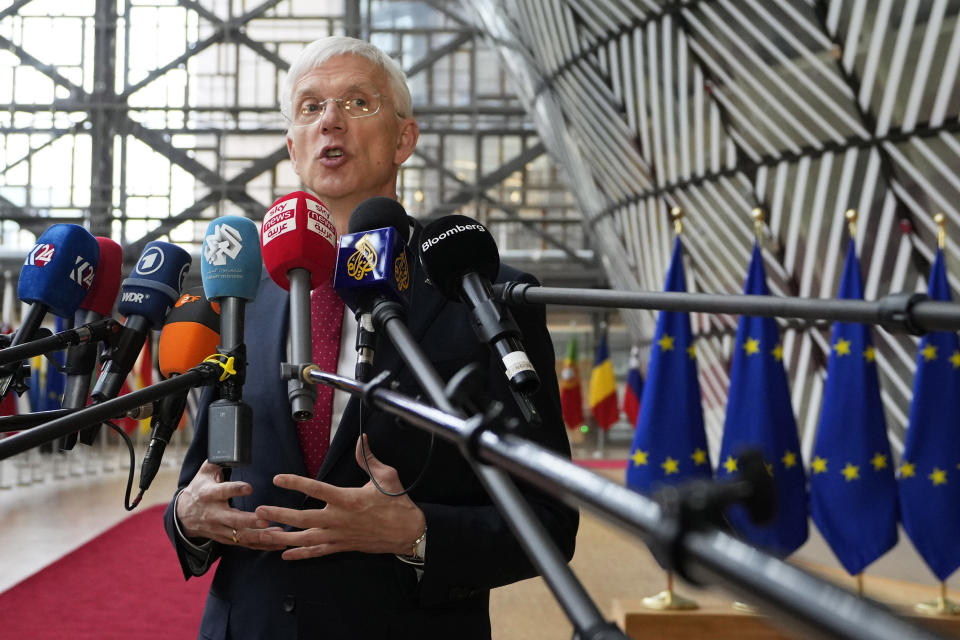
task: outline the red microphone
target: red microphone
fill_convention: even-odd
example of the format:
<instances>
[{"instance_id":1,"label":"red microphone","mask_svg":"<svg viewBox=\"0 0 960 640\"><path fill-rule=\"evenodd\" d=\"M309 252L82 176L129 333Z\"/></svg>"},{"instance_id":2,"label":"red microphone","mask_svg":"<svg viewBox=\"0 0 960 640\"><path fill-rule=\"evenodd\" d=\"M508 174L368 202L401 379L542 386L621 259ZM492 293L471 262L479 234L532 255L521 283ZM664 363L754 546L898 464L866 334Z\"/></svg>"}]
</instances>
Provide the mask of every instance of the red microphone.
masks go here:
<instances>
[{"instance_id":1,"label":"red microphone","mask_svg":"<svg viewBox=\"0 0 960 640\"><path fill-rule=\"evenodd\" d=\"M99 246L100 256L91 286L74 317L74 326L80 326L110 317L121 286L123 257L122 248L117 242L105 237L95 237ZM66 351L65 360L65 369L66 377L61 408L68 409L80 409L86 406L92 377L96 365L98 348L96 342L70 346ZM72 449L77 441L78 433L70 433L59 440L60 449ZM99 427L95 429L91 427L83 430L81 440L86 444L91 444Z\"/></svg>"},{"instance_id":2,"label":"red microphone","mask_svg":"<svg viewBox=\"0 0 960 640\"><path fill-rule=\"evenodd\" d=\"M275 202L264 217L261 229L261 250L265 266L272 279L281 287L290 291L289 328L292 365L304 365L312 361L310 290L330 281L335 267L338 238L331 214L325 205L315 197L302 191L297 191L282 197ZM306 384L298 378L288 381L288 397L291 403L291 415L295 421L304 421L312 418L316 395L315 386Z\"/></svg>"}]
</instances>

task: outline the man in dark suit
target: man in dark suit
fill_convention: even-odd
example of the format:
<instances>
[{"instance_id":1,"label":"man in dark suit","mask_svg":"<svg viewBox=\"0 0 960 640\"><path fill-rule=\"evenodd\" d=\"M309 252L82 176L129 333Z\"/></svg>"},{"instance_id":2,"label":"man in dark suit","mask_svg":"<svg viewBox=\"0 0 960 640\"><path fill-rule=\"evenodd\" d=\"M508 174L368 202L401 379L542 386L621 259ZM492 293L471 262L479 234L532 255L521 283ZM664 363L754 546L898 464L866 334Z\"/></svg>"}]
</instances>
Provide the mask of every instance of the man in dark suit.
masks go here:
<instances>
[{"instance_id":1,"label":"man in dark suit","mask_svg":"<svg viewBox=\"0 0 960 640\"><path fill-rule=\"evenodd\" d=\"M200 631L201 638L490 638L489 589L536 574L509 528L456 448L406 424L349 399L318 471L308 469L278 367L286 359L287 293L265 278L247 313L248 366L244 397L254 412L253 465L236 469L226 482L221 469L205 460L207 448L206 410L201 411L195 437L182 467L178 491L165 513L165 524L186 577L203 574L219 558ZM291 121L287 144L299 178L331 209L338 232L345 233L350 214L359 202L374 196L396 197L397 170L413 151L418 135L402 70L372 45L348 38L326 38L309 45L290 70L281 105ZM414 264L407 327L445 381L470 362L482 365L486 396L504 404L507 416L520 416L497 357L473 334L468 309L460 303L446 301L426 283L418 264ZM543 383L533 400L543 419L540 427L521 426L519 433L569 457L569 447L561 418L553 352L542 308L515 310L528 354ZM576 513L528 487L521 490L568 560L572 555L578 520ZM415 377L386 339L379 340L373 372L391 371L397 391L417 396ZM534 280L529 276L503 266L497 280ZM392 497L377 489L366 470L385 491L397 493L423 475L412 491ZM417 247L420 227L412 223L411 247Z\"/></svg>"}]
</instances>

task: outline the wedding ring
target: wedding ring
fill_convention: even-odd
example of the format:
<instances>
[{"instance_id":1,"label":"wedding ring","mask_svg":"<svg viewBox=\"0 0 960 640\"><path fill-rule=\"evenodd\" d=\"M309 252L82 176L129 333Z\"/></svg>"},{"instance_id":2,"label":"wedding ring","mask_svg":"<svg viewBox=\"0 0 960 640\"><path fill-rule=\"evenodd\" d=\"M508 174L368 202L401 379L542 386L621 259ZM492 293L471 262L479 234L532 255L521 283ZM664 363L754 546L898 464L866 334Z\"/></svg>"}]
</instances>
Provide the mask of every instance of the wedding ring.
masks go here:
<instances>
[{"instance_id":1,"label":"wedding ring","mask_svg":"<svg viewBox=\"0 0 960 640\"><path fill-rule=\"evenodd\" d=\"M232 529L232 539L235 544L239 542L237 535L237 531L236 529Z\"/></svg>"}]
</instances>

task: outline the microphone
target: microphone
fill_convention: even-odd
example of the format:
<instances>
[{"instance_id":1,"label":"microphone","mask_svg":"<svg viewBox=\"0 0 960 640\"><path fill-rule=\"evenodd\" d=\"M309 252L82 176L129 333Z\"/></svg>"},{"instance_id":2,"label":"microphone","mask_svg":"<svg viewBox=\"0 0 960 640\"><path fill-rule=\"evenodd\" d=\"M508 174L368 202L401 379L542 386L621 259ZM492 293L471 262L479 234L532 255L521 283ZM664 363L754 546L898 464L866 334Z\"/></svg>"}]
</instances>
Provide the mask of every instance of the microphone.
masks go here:
<instances>
[{"instance_id":1,"label":"microphone","mask_svg":"<svg viewBox=\"0 0 960 640\"><path fill-rule=\"evenodd\" d=\"M376 336L372 315L373 309L379 301L388 300L400 303L405 309L409 304L410 284L409 253L406 245L409 225L406 212L400 203L387 197L374 197L361 202L351 214L348 227L349 234L340 237L333 287L355 315L358 323L357 334L357 360L354 377L361 382L369 381L371 375L376 345Z\"/></svg>"},{"instance_id":2,"label":"microphone","mask_svg":"<svg viewBox=\"0 0 960 640\"><path fill-rule=\"evenodd\" d=\"M235 373L220 384L221 397L210 404L208 411L208 461L230 467L250 464L252 444L252 410L241 398L245 375L246 353L244 342L244 320L245 304L255 298L260 279L262 268L259 233L253 220L240 216L223 216L210 222L205 238L201 272L203 286L207 299L220 303L220 343L217 352L224 355L228 370L232 364Z\"/></svg>"},{"instance_id":3,"label":"microphone","mask_svg":"<svg viewBox=\"0 0 960 640\"><path fill-rule=\"evenodd\" d=\"M116 397L135 363L150 330L161 325L170 309L178 298L185 277L191 263L191 257L188 252L169 242L151 241L145 247L132 274L122 283L121 294L117 309L120 314L125 316L124 328L117 343L101 359L102 365L100 375L91 393L91 401L96 404ZM85 444L92 444L99 430L99 424L85 429L80 433L80 441Z\"/></svg>"},{"instance_id":4,"label":"microphone","mask_svg":"<svg viewBox=\"0 0 960 640\"><path fill-rule=\"evenodd\" d=\"M494 298L491 283L496 278L500 265L499 254L493 237L485 227L470 217L459 215L448 215L434 221L423 228L420 250L420 260L427 278L440 293L451 299L464 302L470 307L476 332L481 341L489 344L500 358L512 389L522 394L531 394L539 388L539 378L521 343L521 334L508 308L499 306Z\"/></svg>"},{"instance_id":5,"label":"microphone","mask_svg":"<svg viewBox=\"0 0 960 640\"><path fill-rule=\"evenodd\" d=\"M211 304L204 295L202 287L194 287L186 291L177 301L168 316L160 335L158 343L158 362L161 376L165 379L182 374L216 352L220 339L219 331L220 319L218 308ZM140 492L146 492L159 470L163 454L184 413L190 388L166 396L152 404L151 429L150 440L142 462L139 484Z\"/></svg>"},{"instance_id":6,"label":"microphone","mask_svg":"<svg viewBox=\"0 0 960 640\"><path fill-rule=\"evenodd\" d=\"M113 306L120 288L122 257L122 248L117 242L105 237L95 237L99 247L99 260L91 287L74 316L74 326L82 326L111 316ZM96 367L98 351L96 342L90 342L70 346L66 351L64 369L66 376L62 405L62 409L79 409L85 407L90 390L91 378ZM60 440L59 449L71 450L77 442L77 433L71 433Z\"/></svg>"},{"instance_id":7,"label":"microphone","mask_svg":"<svg viewBox=\"0 0 960 640\"><path fill-rule=\"evenodd\" d=\"M337 241L337 233L329 211L320 200L302 191L297 191L278 199L265 215L261 230L261 244L264 264L274 282L290 292L289 329L288 333L291 345L291 361L299 366L312 362L310 291L328 281L334 270ZM298 377L288 380L288 397L290 401L292 418L298 422L312 419L316 395L315 385L306 383Z\"/></svg>"},{"instance_id":8,"label":"microphone","mask_svg":"<svg viewBox=\"0 0 960 640\"><path fill-rule=\"evenodd\" d=\"M18 280L18 298L30 306L19 329L8 346L15 346L32 340L48 310L64 318L71 318L91 288L99 258L99 247L94 237L83 227L73 224L54 224L39 236L35 245L27 255ZM0 397L4 397L16 377L15 390L20 394L27 388L22 379L21 363L17 362L0 369Z\"/></svg>"}]
</instances>

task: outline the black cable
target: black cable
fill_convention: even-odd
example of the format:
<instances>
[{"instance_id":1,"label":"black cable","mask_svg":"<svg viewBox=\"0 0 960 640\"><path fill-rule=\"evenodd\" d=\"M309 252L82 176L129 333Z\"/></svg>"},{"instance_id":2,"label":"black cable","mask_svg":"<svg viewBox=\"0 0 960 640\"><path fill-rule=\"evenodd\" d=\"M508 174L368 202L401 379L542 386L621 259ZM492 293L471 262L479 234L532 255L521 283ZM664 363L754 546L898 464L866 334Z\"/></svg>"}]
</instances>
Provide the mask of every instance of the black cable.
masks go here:
<instances>
[{"instance_id":1,"label":"black cable","mask_svg":"<svg viewBox=\"0 0 960 640\"><path fill-rule=\"evenodd\" d=\"M427 454L422 467L417 477L410 486L398 492L390 492L383 488L375 478L370 470L363 438L363 422L362 418L363 410L363 404L361 401L360 408L360 419L358 420L360 437L361 454L365 471L375 488L382 494L389 497L397 497L405 495L413 490L421 481L425 474L431 458L434 449L435 435L431 432ZM399 480L399 470L397 470L398 474Z\"/></svg>"}]
</instances>

